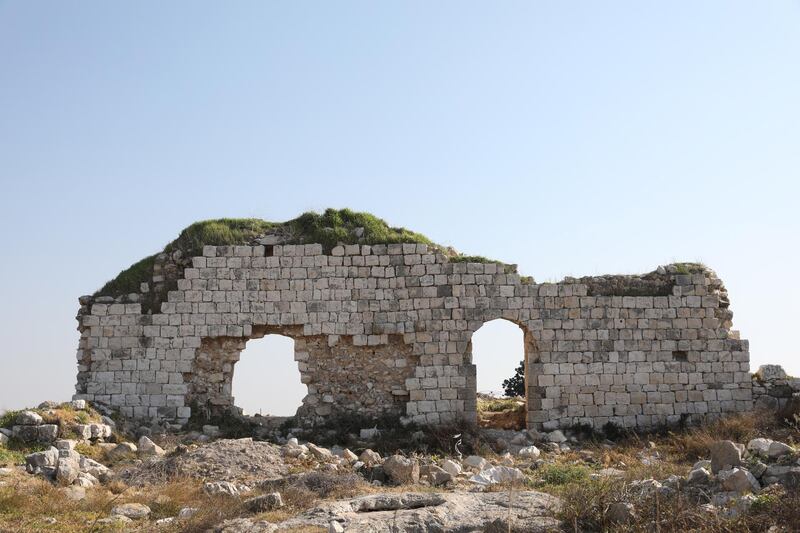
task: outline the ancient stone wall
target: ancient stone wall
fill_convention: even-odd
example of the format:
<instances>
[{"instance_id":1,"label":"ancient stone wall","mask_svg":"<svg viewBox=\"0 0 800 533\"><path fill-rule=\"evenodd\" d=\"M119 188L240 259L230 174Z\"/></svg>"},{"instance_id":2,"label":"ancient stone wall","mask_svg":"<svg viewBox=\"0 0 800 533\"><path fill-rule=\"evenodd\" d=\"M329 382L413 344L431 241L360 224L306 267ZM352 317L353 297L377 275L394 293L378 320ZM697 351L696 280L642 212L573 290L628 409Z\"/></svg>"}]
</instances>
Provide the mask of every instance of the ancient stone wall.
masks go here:
<instances>
[{"instance_id":1,"label":"ancient stone wall","mask_svg":"<svg viewBox=\"0 0 800 533\"><path fill-rule=\"evenodd\" d=\"M78 319L81 332L77 397L111 405L128 417L186 422L194 408L219 413L232 407L231 383L236 361L247 340L277 332L295 339L295 357L308 392L297 415L305 423L316 423L337 415L397 413L420 423L439 424L461 418L476 421L476 369L471 360L471 335L486 322L503 317L524 330L528 427L549 429L580 424L641 427L753 409L748 346L732 329L725 287L710 269L670 266L644 276L607 276L538 284L502 264L454 262L423 244L361 245L337 246L327 255L319 244L223 247L207 246L182 273L164 301L155 301L156 312L142 312L142 302L154 303L147 283L141 293L120 297L82 297Z\"/></svg>"}]
</instances>

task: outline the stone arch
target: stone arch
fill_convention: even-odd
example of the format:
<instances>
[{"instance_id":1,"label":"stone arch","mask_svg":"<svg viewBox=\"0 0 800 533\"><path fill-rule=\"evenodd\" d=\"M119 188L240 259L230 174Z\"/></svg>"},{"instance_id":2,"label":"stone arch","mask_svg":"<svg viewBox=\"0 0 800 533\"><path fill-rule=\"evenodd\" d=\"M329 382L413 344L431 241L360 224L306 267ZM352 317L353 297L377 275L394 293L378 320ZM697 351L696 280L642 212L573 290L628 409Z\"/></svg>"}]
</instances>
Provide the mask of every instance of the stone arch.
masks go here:
<instances>
[{"instance_id":1,"label":"stone arch","mask_svg":"<svg viewBox=\"0 0 800 533\"><path fill-rule=\"evenodd\" d=\"M241 409L236 406L232 387L235 366L245 348L248 341L259 339L272 334L288 337L294 341L294 359L297 363L301 378L301 383L307 384L312 381L308 371L306 344L301 327L253 326L251 335L244 337L234 337L226 336L201 338L200 346L196 349L191 372L186 376L189 385L187 397L188 402L197 410L197 414L208 417L232 413L241 413ZM301 413L308 397L307 394L297 414Z\"/></svg>"},{"instance_id":2,"label":"stone arch","mask_svg":"<svg viewBox=\"0 0 800 533\"><path fill-rule=\"evenodd\" d=\"M521 321L509 314L497 313L486 313L486 319L470 322L470 331L464 356L464 363L467 378L464 394L465 403L464 412L464 419L471 424L477 424L477 365L473 364L472 343L473 335L487 323L497 320L504 320L517 326L523 331L523 366L525 373L525 399L527 428L535 428L540 423L543 416L541 412L544 391L538 384L538 376L541 371L541 365L538 346L535 337L527 326Z\"/></svg>"}]
</instances>

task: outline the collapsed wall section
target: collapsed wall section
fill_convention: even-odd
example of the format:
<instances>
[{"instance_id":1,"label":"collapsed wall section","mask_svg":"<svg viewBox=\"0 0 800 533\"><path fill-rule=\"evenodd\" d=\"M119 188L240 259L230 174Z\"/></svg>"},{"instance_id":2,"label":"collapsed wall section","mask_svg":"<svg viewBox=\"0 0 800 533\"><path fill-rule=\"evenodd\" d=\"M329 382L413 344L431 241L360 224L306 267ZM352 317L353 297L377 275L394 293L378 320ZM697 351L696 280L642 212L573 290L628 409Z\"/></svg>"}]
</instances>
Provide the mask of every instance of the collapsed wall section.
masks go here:
<instances>
[{"instance_id":1,"label":"collapsed wall section","mask_svg":"<svg viewBox=\"0 0 800 533\"><path fill-rule=\"evenodd\" d=\"M516 323L525 331L527 416L529 428L567 427L578 423L600 427L609 422L626 427L642 427L752 409L748 346L731 328L731 314L724 286L711 270L695 266L669 266L644 276L606 276L537 284L499 263L456 263L423 244L361 245L336 246L327 255L319 244L299 245L205 246L202 256L194 257L156 312L142 312L146 292L119 297L82 297L78 319L81 332L77 397L107 404L129 417L186 423L193 409L222 414L233 407L230 384L234 367L246 341L272 332L295 339L295 358L309 392L297 414L301 422L314 424L342 415L377 416L396 413L420 423L439 424L461 419L476 421L475 367L471 361L471 335L486 322L500 317Z\"/></svg>"}]
</instances>

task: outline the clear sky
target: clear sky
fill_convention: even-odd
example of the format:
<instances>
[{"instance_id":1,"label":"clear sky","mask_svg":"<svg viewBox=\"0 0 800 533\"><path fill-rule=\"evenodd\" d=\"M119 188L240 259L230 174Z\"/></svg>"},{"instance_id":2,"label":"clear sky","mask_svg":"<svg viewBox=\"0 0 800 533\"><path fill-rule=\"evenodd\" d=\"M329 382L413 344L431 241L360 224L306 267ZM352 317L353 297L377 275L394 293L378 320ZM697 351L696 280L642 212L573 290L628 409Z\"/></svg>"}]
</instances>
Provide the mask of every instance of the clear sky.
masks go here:
<instances>
[{"instance_id":1,"label":"clear sky","mask_svg":"<svg viewBox=\"0 0 800 533\"><path fill-rule=\"evenodd\" d=\"M797 206L800 189L800 1L720 1L332 2L0 2L0 284L3 300L0 310L0 409L70 397L75 377L77 296L92 292L134 261L158 250L194 220L228 216L287 220L304 211L332 206L366 210L464 251L518 263L522 272L544 281L568 275L645 272L673 260L704 261L718 272L730 291L735 326L751 342L752 366L773 361L800 375L795 305L800 301L800 225ZM267 378L297 373L289 355L274 349ZM243 395L287 386L285 380L247 384Z\"/></svg>"}]
</instances>

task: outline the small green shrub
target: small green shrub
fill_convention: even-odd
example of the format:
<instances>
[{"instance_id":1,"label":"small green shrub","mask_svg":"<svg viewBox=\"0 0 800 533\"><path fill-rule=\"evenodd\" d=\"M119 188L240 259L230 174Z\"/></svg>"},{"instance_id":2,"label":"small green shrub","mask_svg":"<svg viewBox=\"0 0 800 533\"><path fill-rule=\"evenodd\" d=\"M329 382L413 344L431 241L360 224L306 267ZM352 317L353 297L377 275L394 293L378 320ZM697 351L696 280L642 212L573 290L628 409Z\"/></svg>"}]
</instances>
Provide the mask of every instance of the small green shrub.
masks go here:
<instances>
[{"instance_id":1,"label":"small green shrub","mask_svg":"<svg viewBox=\"0 0 800 533\"><path fill-rule=\"evenodd\" d=\"M10 428L13 424L16 417L21 411L17 410L9 410L0 415L0 427L6 428Z\"/></svg>"},{"instance_id":2,"label":"small green shrub","mask_svg":"<svg viewBox=\"0 0 800 533\"><path fill-rule=\"evenodd\" d=\"M541 477L543 484L550 485L563 485L572 483L585 481L589 479L589 469L583 465L565 464L553 464L544 466L541 470Z\"/></svg>"}]
</instances>

